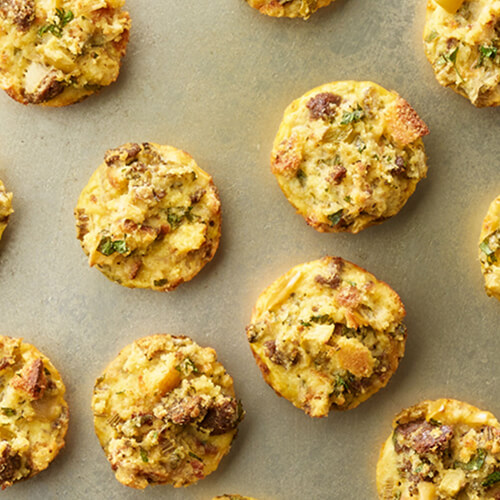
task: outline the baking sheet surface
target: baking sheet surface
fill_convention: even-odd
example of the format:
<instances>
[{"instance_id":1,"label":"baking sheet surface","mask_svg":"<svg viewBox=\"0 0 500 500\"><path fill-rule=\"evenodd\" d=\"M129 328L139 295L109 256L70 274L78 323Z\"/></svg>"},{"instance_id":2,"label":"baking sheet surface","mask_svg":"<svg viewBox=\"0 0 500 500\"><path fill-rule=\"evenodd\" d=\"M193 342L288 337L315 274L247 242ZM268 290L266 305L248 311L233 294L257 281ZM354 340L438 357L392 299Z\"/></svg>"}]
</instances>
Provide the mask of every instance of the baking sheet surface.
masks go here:
<instances>
[{"instance_id":1,"label":"baking sheet surface","mask_svg":"<svg viewBox=\"0 0 500 500\"><path fill-rule=\"evenodd\" d=\"M424 0L338 0L305 21L266 18L240 0L128 1L134 29L118 83L83 102L60 110L25 107L0 94L0 177L14 194L15 212L0 244L0 314L3 334L23 337L40 348L56 364L67 386L71 417L66 447L46 472L2 492L2 498L23 500L35 498L109 499L160 498L206 500L223 493L240 493L266 500L375 499L375 463L395 412L425 398L450 397L461 399L500 415L498 302L485 295L476 251L480 227L490 201L500 193L499 152L500 110L475 108L463 98L438 85L424 55L421 37L425 11ZM339 255L371 271L399 292L407 309L408 338L406 356L388 386L356 409L315 421L276 395L264 382L250 352L244 330L259 292L294 265L326 255ZM429 172L399 216L356 235L318 234L297 215L281 193L268 165L271 146L285 106L309 89L329 81L346 79L371 80L397 91L415 107L432 132L424 140L429 160ZM232 376L247 413L232 449L216 472L192 487L176 490L167 485L137 492L117 483L94 433L90 405L93 383L122 347L139 337L160 332L189 335L201 345L211 345ZM89 267L76 237L72 212L80 192L108 149L129 141L168 143L190 152L201 167L213 175L223 202L223 238L214 260L194 280L167 294L122 288Z\"/></svg>"}]
</instances>

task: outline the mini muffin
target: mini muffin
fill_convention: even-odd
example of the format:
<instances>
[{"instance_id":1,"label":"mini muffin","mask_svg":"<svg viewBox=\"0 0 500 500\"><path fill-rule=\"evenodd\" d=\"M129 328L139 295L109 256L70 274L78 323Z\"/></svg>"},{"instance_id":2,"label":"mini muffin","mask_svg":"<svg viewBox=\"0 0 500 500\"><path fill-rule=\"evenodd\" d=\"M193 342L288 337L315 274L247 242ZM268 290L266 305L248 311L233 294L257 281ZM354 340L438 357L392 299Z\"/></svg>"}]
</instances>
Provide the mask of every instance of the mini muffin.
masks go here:
<instances>
[{"instance_id":1,"label":"mini muffin","mask_svg":"<svg viewBox=\"0 0 500 500\"><path fill-rule=\"evenodd\" d=\"M211 177L198 166L190 155L173 147L149 143L137 144L128 143L118 148L107 151L104 162L92 175L88 184L81 193L75 212L77 224L77 237L89 259L90 266L95 266L110 279L127 287L149 288L162 291L172 290L180 284L193 278L214 255L218 246L221 232L221 213L219 196Z\"/></svg>"},{"instance_id":2,"label":"mini muffin","mask_svg":"<svg viewBox=\"0 0 500 500\"><path fill-rule=\"evenodd\" d=\"M371 225L379 223L399 212L428 170L422 137L430 132L411 106L395 92L390 92L371 82L344 81L325 84L310 91L290 104L286 110L275 140L271 158L271 167L285 196L310 225L321 232L357 232Z\"/></svg>"},{"instance_id":3,"label":"mini muffin","mask_svg":"<svg viewBox=\"0 0 500 500\"><path fill-rule=\"evenodd\" d=\"M479 257L481 265L481 269L485 280L485 288L487 294L500 300L500 261L499 263L500 254L500 195L491 204L482 225L479 243Z\"/></svg>"},{"instance_id":4,"label":"mini muffin","mask_svg":"<svg viewBox=\"0 0 500 500\"><path fill-rule=\"evenodd\" d=\"M7 192L4 185L0 179L0 240L7 225L9 217L13 212L12 205L12 193Z\"/></svg>"},{"instance_id":5,"label":"mini muffin","mask_svg":"<svg viewBox=\"0 0 500 500\"><path fill-rule=\"evenodd\" d=\"M14 482L29 478L46 469L64 445L64 440L68 426L68 406L64 399L65 387L58 372L49 360L33 346L16 339L0 335L0 484L2 489L11 486Z\"/></svg>"},{"instance_id":6,"label":"mini muffin","mask_svg":"<svg viewBox=\"0 0 500 500\"><path fill-rule=\"evenodd\" d=\"M313 13L322 7L328 6L334 0L246 0L249 5L254 8L259 10L263 14L274 17L284 17L293 18L300 17L306 19Z\"/></svg>"},{"instance_id":7,"label":"mini muffin","mask_svg":"<svg viewBox=\"0 0 500 500\"><path fill-rule=\"evenodd\" d=\"M433 68L439 83L466 97L477 107L498 106L500 102L500 2L496 0L428 0L426 25L424 31L424 42L426 55Z\"/></svg>"},{"instance_id":8,"label":"mini muffin","mask_svg":"<svg viewBox=\"0 0 500 500\"><path fill-rule=\"evenodd\" d=\"M143 489L149 484L171 484L176 487L187 486L203 478L215 470L223 456L227 454L237 431L237 426L243 416L243 411L235 396L232 379L217 360L215 351L210 348L202 348L188 338L158 334L140 339L124 348L96 381L92 405L96 433L119 482L130 487Z\"/></svg>"},{"instance_id":9,"label":"mini muffin","mask_svg":"<svg viewBox=\"0 0 500 500\"><path fill-rule=\"evenodd\" d=\"M63 106L77 102L115 81L119 74L121 59L125 53L129 37L130 21L129 13L122 11L124 0L63 0L48 2L44 0L1 0L0 5L0 85L13 99L24 104L40 104L50 106Z\"/></svg>"},{"instance_id":10,"label":"mini muffin","mask_svg":"<svg viewBox=\"0 0 500 500\"><path fill-rule=\"evenodd\" d=\"M393 432L384 444L377 466L377 486L379 498L383 500L440 499L494 500L500 498L500 424L492 414L460 401L449 399L440 399L435 401L425 401L402 411L393 422Z\"/></svg>"},{"instance_id":11,"label":"mini muffin","mask_svg":"<svg viewBox=\"0 0 500 500\"><path fill-rule=\"evenodd\" d=\"M277 280L260 295L254 308L247 335L252 351L265 380L276 392L313 417L327 416L330 409L343 410L354 408L387 384L403 356L406 338L406 328L402 322L406 312L399 296L388 286L363 269L338 257L326 257L319 260L296 266Z\"/></svg>"}]
</instances>

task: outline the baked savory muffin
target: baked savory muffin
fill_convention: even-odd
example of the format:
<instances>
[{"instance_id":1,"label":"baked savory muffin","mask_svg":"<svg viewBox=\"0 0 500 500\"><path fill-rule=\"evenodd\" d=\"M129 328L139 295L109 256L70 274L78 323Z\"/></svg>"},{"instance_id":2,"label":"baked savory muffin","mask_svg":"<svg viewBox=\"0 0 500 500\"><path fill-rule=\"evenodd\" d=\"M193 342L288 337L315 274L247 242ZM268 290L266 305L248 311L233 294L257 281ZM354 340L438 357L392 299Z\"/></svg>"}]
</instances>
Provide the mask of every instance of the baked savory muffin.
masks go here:
<instances>
[{"instance_id":1,"label":"baked savory muffin","mask_svg":"<svg viewBox=\"0 0 500 500\"><path fill-rule=\"evenodd\" d=\"M258 9L262 13L274 17L286 17L293 18L300 17L306 19L313 13L322 7L328 6L334 0L246 0L251 7Z\"/></svg>"},{"instance_id":2,"label":"baked savory muffin","mask_svg":"<svg viewBox=\"0 0 500 500\"><path fill-rule=\"evenodd\" d=\"M60 0L56 1L36 0L0 0L0 85L12 98L24 104L41 104L51 106L63 106L79 101L115 81L118 77L121 60L125 53L129 36L130 18L127 12L121 10L125 0Z\"/></svg>"},{"instance_id":3,"label":"baked savory muffin","mask_svg":"<svg viewBox=\"0 0 500 500\"><path fill-rule=\"evenodd\" d=\"M117 480L125 485L136 488L144 488L149 484L172 484L177 487L190 485L214 471L222 458L229 450L237 431L237 426L243 416L243 411L235 396L232 379L217 360L214 349L200 347L188 338L160 334L143 338L125 347L96 382L92 404L96 433L116 475Z\"/></svg>"},{"instance_id":4,"label":"baked savory muffin","mask_svg":"<svg viewBox=\"0 0 500 500\"><path fill-rule=\"evenodd\" d=\"M425 52L435 72L438 82L442 85L450 88L469 99L477 107L498 106L500 102L500 0L427 0L427 16L424 35Z\"/></svg>"},{"instance_id":5,"label":"baked savory muffin","mask_svg":"<svg viewBox=\"0 0 500 500\"><path fill-rule=\"evenodd\" d=\"M486 216L483 222L479 242L479 257L481 265L481 269L485 280L485 288L488 295L493 296L500 300L500 261L499 263L500 254L500 195L491 203Z\"/></svg>"},{"instance_id":6,"label":"baked savory muffin","mask_svg":"<svg viewBox=\"0 0 500 500\"><path fill-rule=\"evenodd\" d=\"M257 500L252 497L248 497L239 495L230 495L224 494L226 495L214 497L213 500Z\"/></svg>"},{"instance_id":7,"label":"baked savory muffin","mask_svg":"<svg viewBox=\"0 0 500 500\"><path fill-rule=\"evenodd\" d=\"M406 328L402 322L406 312L399 297L387 284L376 279L373 275L353 264L338 257L326 257L319 260L296 266L277 280L261 294L255 306L247 333L252 351L266 381L276 392L313 417L327 416L330 409L343 410L354 408L387 384L403 356L406 338Z\"/></svg>"},{"instance_id":8,"label":"baked savory muffin","mask_svg":"<svg viewBox=\"0 0 500 500\"><path fill-rule=\"evenodd\" d=\"M3 489L20 480L30 478L48 467L63 446L68 424L68 407L64 399L65 387L58 372L49 360L33 346L16 339L0 335L0 485Z\"/></svg>"},{"instance_id":9,"label":"baked savory muffin","mask_svg":"<svg viewBox=\"0 0 500 500\"><path fill-rule=\"evenodd\" d=\"M12 205L12 193L7 192L4 185L0 179L0 240L7 225L9 217L13 212Z\"/></svg>"},{"instance_id":10,"label":"baked savory muffin","mask_svg":"<svg viewBox=\"0 0 500 500\"><path fill-rule=\"evenodd\" d=\"M198 166L190 155L170 146L161 146L153 143L133 144L129 143L106 152L105 161L95 172L81 194L75 212L77 223L77 237L89 259L90 266L96 266L110 279L128 287L150 288L163 291L172 290L181 283L194 277L214 255L219 243L221 228L221 213L219 196L211 177Z\"/></svg>"},{"instance_id":11,"label":"baked savory muffin","mask_svg":"<svg viewBox=\"0 0 500 500\"><path fill-rule=\"evenodd\" d=\"M449 399L441 399L434 401L426 401L402 411L393 421L393 432L383 446L377 467L377 486L379 498L383 500L400 500L417 499L442 500L446 499L493 500L500 498L500 425L492 414L460 401Z\"/></svg>"},{"instance_id":12,"label":"baked savory muffin","mask_svg":"<svg viewBox=\"0 0 500 500\"><path fill-rule=\"evenodd\" d=\"M286 110L274 143L271 159L272 169L286 197L311 226L322 232L335 232L346 231L354 233L395 215L403 206L427 171L425 151L421 137L428 134L428 129L411 106L395 92L390 92L371 82L344 81L325 84L310 91L290 104Z\"/></svg>"}]
</instances>

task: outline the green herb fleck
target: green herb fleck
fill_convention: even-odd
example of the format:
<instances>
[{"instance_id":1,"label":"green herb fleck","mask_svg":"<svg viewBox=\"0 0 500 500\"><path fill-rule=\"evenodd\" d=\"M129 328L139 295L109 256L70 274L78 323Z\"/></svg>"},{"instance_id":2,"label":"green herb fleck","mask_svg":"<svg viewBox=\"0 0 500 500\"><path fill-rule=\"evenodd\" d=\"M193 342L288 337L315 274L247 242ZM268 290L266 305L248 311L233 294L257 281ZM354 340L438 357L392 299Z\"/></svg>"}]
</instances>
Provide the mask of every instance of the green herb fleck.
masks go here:
<instances>
[{"instance_id":1,"label":"green herb fleck","mask_svg":"<svg viewBox=\"0 0 500 500\"><path fill-rule=\"evenodd\" d=\"M117 395L121 395L125 393L125 391L124 390L114 393Z\"/></svg>"},{"instance_id":2,"label":"green herb fleck","mask_svg":"<svg viewBox=\"0 0 500 500\"><path fill-rule=\"evenodd\" d=\"M491 249L488 242L488 238L487 238L481 242L479 246L480 250L487 256L487 263L492 264L497 261L496 255L495 254L495 250Z\"/></svg>"},{"instance_id":3,"label":"green herb fleck","mask_svg":"<svg viewBox=\"0 0 500 500\"><path fill-rule=\"evenodd\" d=\"M364 112L362 108L358 105L357 109L351 112L344 112L342 119L340 123L343 125L345 125L357 122L361 120L364 116Z\"/></svg>"},{"instance_id":4,"label":"green herb fleck","mask_svg":"<svg viewBox=\"0 0 500 500\"><path fill-rule=\"evenodd\" d=\"M301 169L299 169L296 174L297 179L298 179L301 186L303 186L307 177L307 176L303 170Z\"/></svg>"},{"instance_id":5,"label":"green herb fleck","mask_svg":"<svg viewBox=\"0 0 500 500\"><path fill-rule=\"evenodd\" d=\"M183 372L181 371L187 372L190 367L193 373L199 373L199 371L194 362L189 358L185 358L180 364L175 367L179 372Z\"/></svg>"},{"instance_id":6,"label":"green herb fleck","mask_svg":"<svg viewBox=\"0 0 500 500\"><path fill-rule=\"evenodd\" d=\"M168 283L168 279L160 279L158 280L154 280L154 286L158 287L162 287Z\"/></svg>"},{"instance_id":7,"label":"green herb fleck","mask_svg":"<svg viewBox=\"0 0 500 500\"><path fill-rule=\"evenodd\" d=\"M346 390L344 391L349 391L349 386L347 382L342 376L338 375L336 377L336 386L340 386L344 388Z\"/></svg>"},{"instance_id":8,"label":"green herb fleck","mask_svg":"<svg viewBox=\"0 0 500 500\"><path fill-rule=\"evenodd\" d=\"M481 485L487 488L500 481L500 470L497 470L487 476L486 480Z\"/></svg>"},{"instance_id":9,"label":"green herb fleck","mask_svg":"<svg viewBox=\"0 0 500 500\"><path fill-rule=\"evenodd\" d=\"M148 463L149 461L148 455L147 451L142 448L139 448L140 452L140 454L141 458L144 463Z\"/></svg>"},{"instance_id":10,"label":"green herb fleck","mask_svg":"<svg viewBox=\"0 0 500 500\"><path fill-rule=\"evenodd\" d=\"M438 35L438 33L434 30L432 30L426 38L425 41L428 43L434 40Z\"/></svg>"},{"instance_id":11,"label":"green herb fleck","mask_svg":"<svg viewBox=\"0 0 500 500\"><path fill-rule=\"evenodd\" d=\"M470 471L475 471L479 470L483 467L485 460L486 455L486 451L482 448L478 448L477 453L466 463L456 462L455 465L465 470Z\"/></svg>"},{"instance_id":12,"label":"green herb fleck","mask_svg":"<svg viewBox=\"0 0 500 500\"><path fill-rule=\"evenodd\" d=\"M1 409L4 415L9 417L12 416L16 415L16 411L14 409L6 407L1 407Z\"/></svg>"},{"instance_id":13,"label":"green herb fleck","mask_svg":"<svg viewBox=\"0 0 500 500\"><path fill-rule=\"evenodd\" d=\"M480 46L479 49L480 57L479 61L478 66L482 66L484 59L493 59L497 56L498 50L495 46L490 47L484 46Z\"/></svg>"},{"instance_id":14,"label":"green herb fleck","mask_svg":"<svg viewBox=\"0 0 500 500\"><path fill-rule=\"evenodd\" d=\"M336 212L329 215L328 214L328 218L333 226L334 226L338 225L342 218L343 213L343 209L341 209Z\"/></svg>"},{"instance_id":15,"label":"green herb fleck","mask_svg":"<svg viewBox=\"0 0 500 500\"><path fill-rule=\"evenodd\" d=\"M63 28L70 22L74 19L74 15L71 10L65 11L64 9L56 8L55 13L57 18L56 22L42 26L37 33L41 36L48 32L52 33L55 37L61 38L63 33Z\"/></svg>"},{"instance_id":16,"label":"green herb fleck","mask_svg":"<svg viewBox=\"0 0 500 500\"><path fill-rule=\"evenodd\" d=\"M113 241L110 237L103 237L100 242L97 248L97 251L106 256L109 256L116 252L122 254L126 254L129 250L126 244L125 240L117 240Z\"/></svg>"},{"instance_id":17,"label":"green herb fleck","mask_svg":"<svg viewBox=\"0 0 500 500\"><path fill-rule=\"evenodd\" d=\"M300 320L299 319L299 323L303 326L306 327L310 327L311 325L311 323L306 321Z\"/></svg>"},{"instance_id":18,"label":"green herb fleck","mask_svg":"<svg viewBox=\"0 0 500 500\"><path fill-rule=\"evenodd\" d=\"M184 219L191 221L192 217L191 211L193 207L192 206L188 207L169 207L167 210L167 220L172 229L176 228L182 223Z\"/></svg>"},{"instance_id":19,"label":"green herb fleck","mask_svg":"<svg viewBox=\"0 0 500 500\"><path fill-rule=\"evenodd\" d=\"M313 322L319 324L324 324L333 325L334 321L328 314L324 314L322 315L311 316L310 320L308 320L312 323Z\"/></svg>"},{"instance_id":20,"label":"green herb fleck","mask_svg":"<svg viewBox=\"0 0 500 500\"><path fill-rule=\"evenodd\" d=\"M357 284L355 282L345 279L344 281L349 284L349 285L353 287L357 287Z\"/></svg>"},{"instance_id":21,"label":"green herb fleck","mask_svg":"<svg viewBox=\"0 0 500 500\"><path fill-rule=\"evenodd\" d=\"M443 424L437 420L433 418L431 418L430 417L429 422L431 425L440 427Z\"/></svg>"},{"instance_id":22,"label":"green herb fleck","mask_svg":"<svg viewBox=\"0 0 500 500\"><path fill-rule=\"evenodd\" d=\"M344 202L345 201L348 203L352 203L352 199L350 195L346 195L344 198Z\"/></svg>"},{"instance_id":23,"label":"green herb fleck","mask_svg":"<svg viewBox=\"0 0 500 500\"><path fill-rule=\"evenodd\" d=\"M193 452L190 451L188 452L189 456L190 456L203 463L203 461L200 457L193 453Z\"/></svg>"},{"instance_id":24,"label":"green herb fleck","mask_svg":"<svg viewBox=\"0 0 500 500\"><path fill-rule=\"evenodd\" d=\"M448 54L444 54L444 52L441 56L441 62L442 64L451 63L457 75L463 84L464 80L456 67L456 61L459 48L460 47L456 47L452 52Z\"/></svg>"}]
</instances>

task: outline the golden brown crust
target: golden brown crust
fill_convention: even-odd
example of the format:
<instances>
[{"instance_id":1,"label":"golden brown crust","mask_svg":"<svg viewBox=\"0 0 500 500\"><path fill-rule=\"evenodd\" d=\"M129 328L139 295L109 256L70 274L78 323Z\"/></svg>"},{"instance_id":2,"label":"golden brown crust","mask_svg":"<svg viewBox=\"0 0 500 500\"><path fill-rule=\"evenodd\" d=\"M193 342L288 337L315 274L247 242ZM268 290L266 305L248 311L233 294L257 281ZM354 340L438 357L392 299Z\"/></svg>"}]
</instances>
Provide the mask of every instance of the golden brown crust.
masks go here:
<instances>
[{"instance_id":1,"label":"golden brown crust","mask_svg":"<svg viewBox=\"0 0 500 500\"><path fill-rule=\"evenodd\" d=\"M463 402L451 399L440 399L435 401L424 401L401 412L393 421L393 432L383 446L377 467L377 487L380 500L439 499L465 498L471 500L495 500L500 493L500 426L494 415Z\"/></svg>"},{"instance_id":2,"label":"golden brown crust","mask_svg":"<svg viewBox=\"0 0 500 500\"><path fill-rule=\"evenodd\" d=\"M98 2L87 0L61 0L55 7L42 0L4 0L0 9L0 86L11 97L20 103L59 107L78 102L116 80L129 38L130 18L128 13L122 10L125 0L105 0Z\"/></svg>"},{"instance_id":3,"label":"golden brown crust","mask_svg":"<svg viewBox=\"0 0 500 500\"><path fill-rule=\"evenodd\" d=\"M149 288L161 291L173 290L180 284L193 278L213 257L218 247L221 231L221 211L219 195L211 177L199 167L190 155L176 148L149 143L128 143L106 153L104 162L94 173L81 194L75 212L77 224L77 237L89 259L89 264L98 268L110 279L130 288Z\"/></svg>"},{"instance_id":4,"label":"golden brown crust","mask_svg":"<svg viewBox=\"0 0 500 500\"><path fill-rule=\"evenodd\" d=\"M223 456L228 453L244 413L235 397L232 379L217 360L214 349L200 347L188 338L168 335L154 335L138 340L124 348L115 360L111 362L96 383L92 405L96 433L119 482L134 488L144 488L149 484L171 484L176 487L187 486L203 478L215 470Z\"/></svg>"},{"instance_id":5,"label":"golden brown crust","mask_svg":"<svg viewBox=\"0 0 500 500\"><path fill-rule=\"evenodd\" d=\"M33 346L16 339L0 335L0 426L2 430L0 434L0 484L3 489L18 481L29 478L48 467L63 446L68 424L68 407L64 399L65 388L59 374L50 361Z\"/></svg>"},{"instance_id":6,"label":"golden brown crust","mask_svg":"<svg viewBox=\"0 0 500 500\"><path fill-rule=\"evenodd\" d=\"M321 232L349 232L356 233L369 226L380 223L398 213L427 172L426 158L421 137L429 132L425 124L410 105L395 92L390 92L371 82L344 81L325 84L310 91L294 101L286 109L275 140L271 157L271 168L288 200L313 228Z\"/></svg>"},{"instance_id":7,"label":"golden brown crust","mask_svg":"<svg viewBox=\"0 0 500 500\"><path fill-rule=\"evenodd\" d=\"M390 287L359 267L340 258L326 257L320 260L297 266L274 282L260 295L253 312L247 335L253 354L265 380L275 391L311 416L319 417L327 415L330 409L344 410L353 408L386 385L404 353L406 329L402 323L405 313L401 300Z\"/></svg>"}]
</instances>

